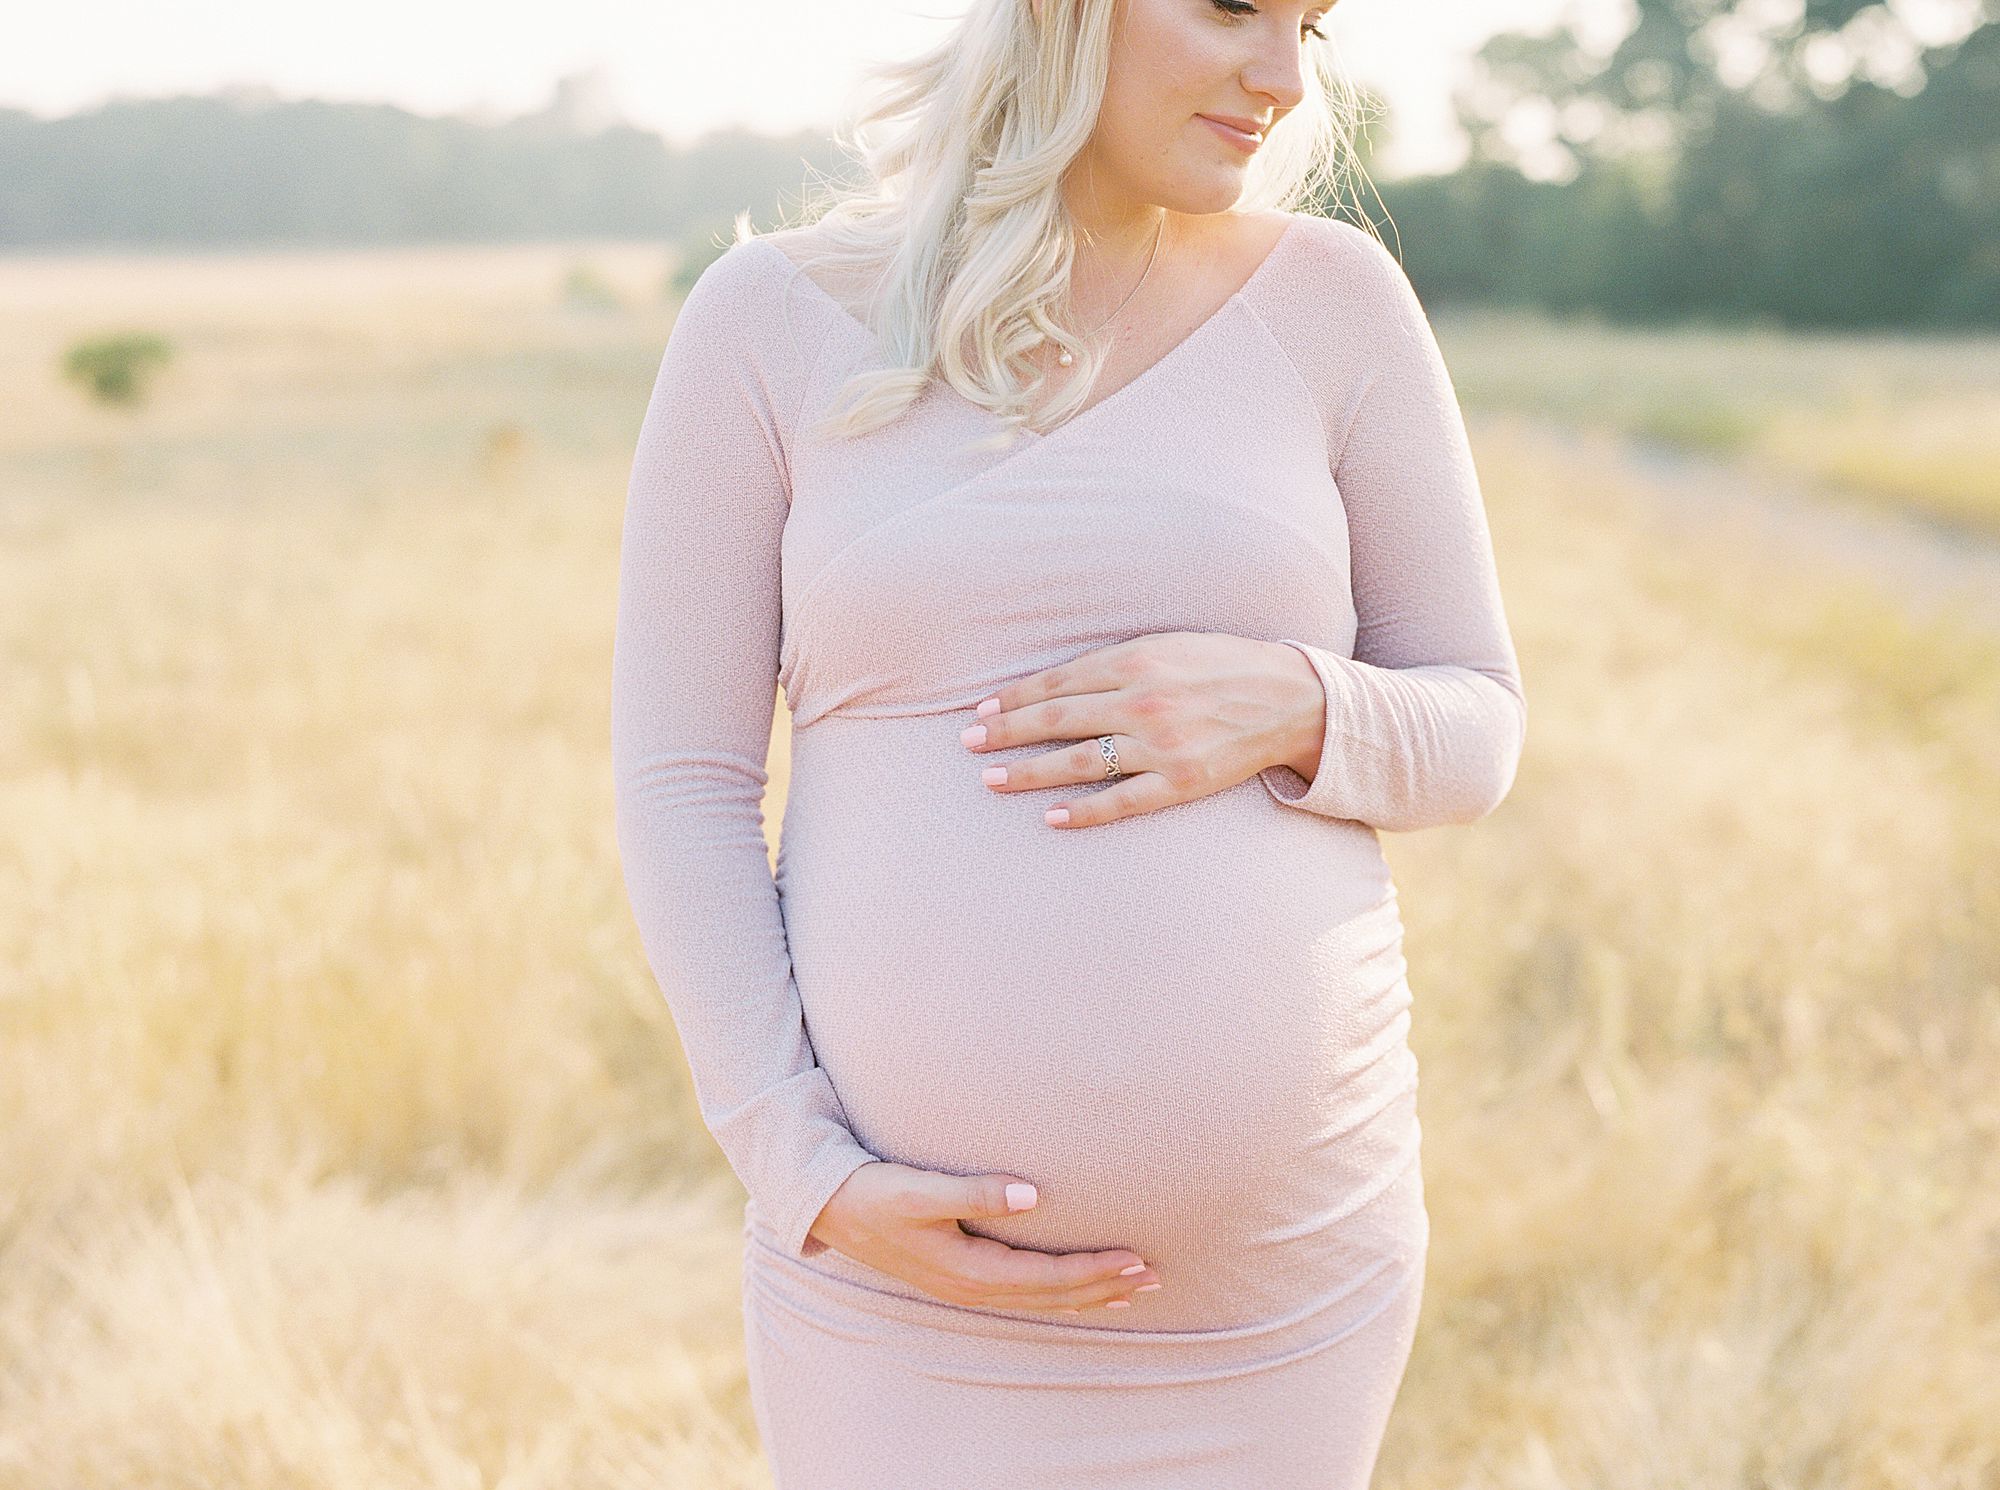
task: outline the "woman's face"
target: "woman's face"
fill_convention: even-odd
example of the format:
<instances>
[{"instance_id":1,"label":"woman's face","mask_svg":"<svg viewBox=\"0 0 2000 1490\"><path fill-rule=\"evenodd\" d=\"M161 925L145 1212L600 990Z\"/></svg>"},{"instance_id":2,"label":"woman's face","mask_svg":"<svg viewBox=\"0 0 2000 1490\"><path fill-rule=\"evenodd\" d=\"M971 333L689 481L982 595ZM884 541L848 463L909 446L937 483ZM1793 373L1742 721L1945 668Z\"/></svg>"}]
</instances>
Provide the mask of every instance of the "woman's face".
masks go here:
<instances>
[{"instance_id":1,"label":"woman's face","mask_svg":"<svg viewBox=\"0 0 2000 1490\"><path fill-rule=\"evenodd\" d=\"M1307 73L1305 48L1320 40L1309 31L1332 9L1330 0L1123 0L1114 22L1109 73L1101 115L1080 174L1084 191L1112 213L1149 203L1188 214L1229 210L1240 197L1248 164L1260 142L1244 140L1202 116L1232 118L1263 135L1304 97Z\"/></svg>"}]
</instances>

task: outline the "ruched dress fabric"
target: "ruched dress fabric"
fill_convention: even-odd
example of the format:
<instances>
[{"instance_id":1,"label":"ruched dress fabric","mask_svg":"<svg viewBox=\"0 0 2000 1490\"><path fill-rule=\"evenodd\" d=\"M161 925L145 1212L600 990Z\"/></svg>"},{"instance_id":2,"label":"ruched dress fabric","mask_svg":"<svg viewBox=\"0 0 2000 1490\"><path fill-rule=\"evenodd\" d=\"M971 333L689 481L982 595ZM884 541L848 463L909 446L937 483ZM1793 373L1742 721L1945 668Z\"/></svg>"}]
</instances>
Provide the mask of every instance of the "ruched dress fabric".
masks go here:
<instances>
[{"instance_id":1,"label":"ruched dress fabric","mask_svg":"<svg viewBox=\"0 0 2000 1490\"><path fill-rule=\"evenodd\" d=\"M982 447L1002 421L937 381L900 420L853 440L812 431L851 373L883 355L869 329L770 238L736 241L701 273L672 328L639 436L626 506L613 663L612 733L620 858L645 952L679 1029L704 1119L745 1188L743 1317L754 1412L778 1490L1354 1490L1368 1483L1413 1341L1428 1243L1402 922L1378 833L1478 821L1508 794L1525 737L1526 707L1465 426L1430 324L1397 259L1353 224L1296 212L1239 290L1146 371L1058 427ZM973 753L959 740L978 703L1010 681L1109 644L1160 631L1224 632L1298 647L1325 688L1325 745L1312 780L1281 764L1206 797L1092 828L1052 828L1043 810L1104 783L1005 794L983 784L982 768L1059 748L1051 742ZM1039 1187L1034 1210L962 1223L971 1232L1046 1251L1134 1248L1165 1284L1124 1309L1071 1314L946 1303L807 1235L847 1174L875 1158L956 1174L1011 1173ZM778 686L792 716L791 770L775 876L766 854L761 803Z\"/></svg>"}]
</instances>

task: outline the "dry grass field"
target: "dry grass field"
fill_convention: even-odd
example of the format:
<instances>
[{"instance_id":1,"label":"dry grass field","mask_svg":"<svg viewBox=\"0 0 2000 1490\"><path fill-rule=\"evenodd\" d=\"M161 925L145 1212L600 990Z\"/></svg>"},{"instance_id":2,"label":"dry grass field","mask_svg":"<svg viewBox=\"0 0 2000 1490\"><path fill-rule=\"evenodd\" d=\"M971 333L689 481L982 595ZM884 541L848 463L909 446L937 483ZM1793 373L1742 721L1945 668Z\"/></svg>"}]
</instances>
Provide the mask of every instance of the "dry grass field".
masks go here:
<instances>
[{"instance_id":1,"label":"dry grass field","mask_svg":"<svg viewBox=\"0 0 2000 1490\"><path fill-rule=\"evenodd\" d=\"M0 264L0 1172L0 1490L416 1490L766 1486L746 1398L736 1297L740 1193L698 1120L665 1005L646 970L615 862L606 730L617 539L630 447L672 315L656 250L594 247ZM1522 422L1500 422L1478 451L1531 705L1531 742L1513 796L1481 825L1388 838L1408 928L1433 1239L1423 1322L1377 1484L1510 1490L1991 1490L2000 1465L2000 637L1907 621L1894 603L1725 532L1671 531ZM164 332L177 355L143 410L94 409L53 370L75 337L128 326ZM1893 356L1931 375L1920 397L1990 410L1995 390L1960 361L1908 346ZM1961 458L1891 411L1879 462ZM1733 366L1727 397L1786 403L1772 355ZM1469 400L1505 359L1550 360L1492 339L1462 351ZM579 256L627 298L621 311L563 296ZM781 729L767 816L774 836L785 768ZM1601 335L1588 356L1617 372L1620 343Z\"/></svg>"},{"instance_id":2,"label":"dry grass field","mask_svg":"<svg viewBox=\"0 0 2000 1490\"><path fill-rule=\"evenodd\" d=\"M1803 335L1772 328L1691 326L1638 330L1608 327L1588 319L1553 320L1530 313L1483 312L1448 317L1453 375L1466 406L1537 414L1725 455L1771 475L1802 477L1860 503L1921 516L1990 541L2000 541L2000 338L1989 334L1914 339L1889 333Z\"/></svg>"}]
</instances>

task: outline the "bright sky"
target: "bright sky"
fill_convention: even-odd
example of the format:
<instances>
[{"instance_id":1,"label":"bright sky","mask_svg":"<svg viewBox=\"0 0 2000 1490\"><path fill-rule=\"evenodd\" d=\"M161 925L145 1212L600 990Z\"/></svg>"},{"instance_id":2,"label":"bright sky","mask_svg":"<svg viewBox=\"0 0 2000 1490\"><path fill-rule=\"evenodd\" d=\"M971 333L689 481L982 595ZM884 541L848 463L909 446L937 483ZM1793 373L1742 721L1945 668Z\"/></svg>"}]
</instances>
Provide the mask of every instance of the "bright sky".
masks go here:
<instances>
[{"instance_id":1,"label":"bright sky","mask_svg":"<svg viewBox=\"0 0 2000 1490\"><path fill-rule=\"evenodd\" d=\"M827 126L838 117L865 60L906 55L942 33L965 8L964 0L568 0L558 4L503 6L484 0L349 0L337 7L236 0L74 0L16 7L0 57L0 104L52 117L112 96L204 93L231 84L265 84L283 96L389 101L429 114L482 107L508 114L540 108L562 73L601 68L620 113L680 143L725 122L768 130ZM1471 50L1497 29L1543 29L1563 13L1578 13L1618 34L1625 0L1341 0L1327 24L1348 77L1385 93L1401 139L1387 142L1377 176L1448 169L1460 156L1449 91Z\"/></svg>"}]
</instances>

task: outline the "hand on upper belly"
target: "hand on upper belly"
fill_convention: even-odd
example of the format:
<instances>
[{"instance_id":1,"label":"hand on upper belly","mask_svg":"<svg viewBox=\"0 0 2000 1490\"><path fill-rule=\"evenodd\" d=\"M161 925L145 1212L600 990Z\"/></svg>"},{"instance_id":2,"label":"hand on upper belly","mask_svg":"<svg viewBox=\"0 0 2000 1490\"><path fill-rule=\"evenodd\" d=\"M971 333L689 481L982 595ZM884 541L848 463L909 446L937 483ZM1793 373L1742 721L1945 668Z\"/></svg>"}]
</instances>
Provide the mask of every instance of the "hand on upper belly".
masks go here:
<instances>
[{"instance_id":1,"label":"hand on upper belly","mask_svg":"<svg viewBox=\"0 0 2000 1490\"><path fill-rule=\"evenodd\" d=\"M961 737L973 754L1045 741L1082 742L987 769L986 784L995 792L1008 793L1097 782L1115 776L1114 784L1048 807L1051 826L1074 828L1101 824L1223 791L1274 765L1286 763L1311 780L1323 745L1324 691L1310 665L1295 647L1222 633L1161 631L1109 645L1016 680L978 706L979 721Z\"/></svg>"},{"instance_id":2,"label":"hand on upper belly","mask_svg":"<svg viewBox=\"0 0 2000 1490\"><path fill-rule=\"evenodd\" d=\"M998 1174L963 1176L926 1170L894 1162L880 1161L861 1165L831 1197L812 1227L809 1235L864 1264L901 1279L946 1302L969 1306L1079 1313L1087 1306L1128 1307L1134 1293L1160 1287L1157 1277L1138 1255L1126 1249L1056 1253L1016 1247L962 1230L957 1220L1015 1214L1034 1205L1033 1187L1013 1176ZM1026 1205L1009 1205L1009 1191Z\"/></svg>"}]
</instances>

